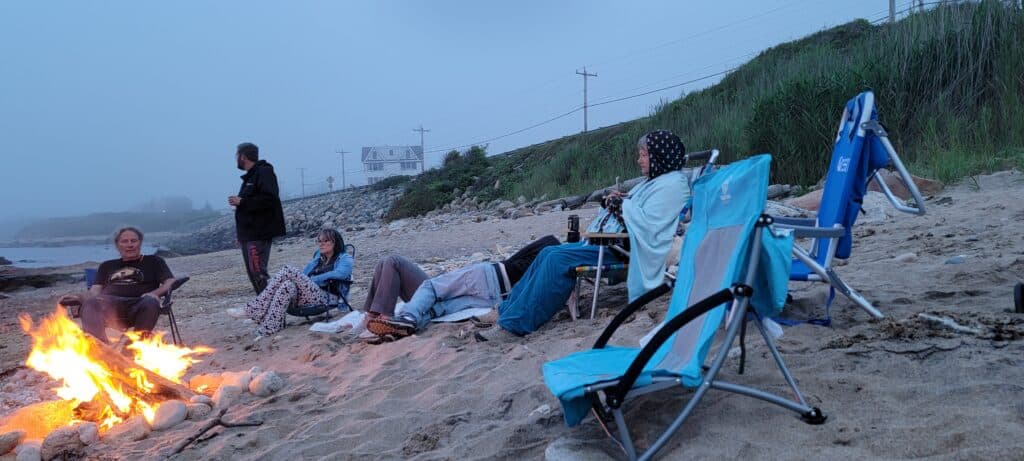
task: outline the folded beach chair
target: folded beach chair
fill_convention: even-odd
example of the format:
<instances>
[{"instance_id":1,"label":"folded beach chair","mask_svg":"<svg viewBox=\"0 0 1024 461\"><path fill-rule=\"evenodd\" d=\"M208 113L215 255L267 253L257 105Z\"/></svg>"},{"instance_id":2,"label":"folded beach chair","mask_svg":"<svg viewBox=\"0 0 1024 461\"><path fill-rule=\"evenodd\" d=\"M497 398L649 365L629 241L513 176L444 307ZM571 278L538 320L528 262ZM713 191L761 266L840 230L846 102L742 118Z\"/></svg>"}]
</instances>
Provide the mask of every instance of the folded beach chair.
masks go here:
<instances>
[{"instance_id":1,"label":"folded beach chair","mask_svg":"<svg viewBox=\"0 0 1024 461\"><path fill-rule=\"evenodd\" d=\"M650 460L692 413L696 405L709 389L723 390L760 399L796 412L808 424L821 424L827 417L818 409L807 405L760 319L778 312L785 302L793 237L786 231L777 232L771 228L772 217L762 214L766 203L770 156L760 155L727 166L698 180L694 188L693 217L681 250L679 269L675 283L669 281L632 302L614 318L590 350L575 353L543 365L542 370L546 385L562 404L566 424L573 426L581 422L589 411L593 412L602 426L614 422L621 446L631 460L638 457L624 417L623 405L633 397L652 392L683 387L693 389L693 396L669 426L639 458ZM718 375L737 336L744 334L746 321L753 321L793 394L792 400L764 391L724 381ZM665 321L646 345L639 348L607 346L615 330L641 307L671 290L672 295ZM723 322L726 328L709 367L704 364Z\"/></svg>"},{"instance_id":2,"label":"folded beach chair","mask_svg":"<svg viewBox=\"0 0 1024 461\"><path fill-rule=\"evenodd\" d=\"M866 91L851 99L844 108L839 124L817 217L808 219L792 218L775 218L776 227L793 228L796 238L812 238L807 248L794 247L794 257L791 269L791 280L828 283L830 287L825 319L812 319L809 323L830 325L829 309L837 290L875 318L884 317L872 304L843 281L833 268L833 260L850 258L852 247L852 229L859 213L870 181L874 179L888 199L898 211L920 215L925 213L924 202L919 191L889 140L886 131L879 122L872 92ZM878 171L891 163L915 202L915 206L907 206L894 195Z\"/></svg>"},{"instance_id":3,"label":"folded beach chair","mask_svg":"<svg viewBox=\"0 0 1024 461\"><path fill-rule=\"evenodd\" d=\"M578 308L581 298L583 281L593 284L590 319L594 319L602 278L609 286L625 280L628 267L628 263L603 264L603 250L596 265L579 266L571 269L576 278L576 282L573 293L567 306L573 320L579 317ZM720 150L712 149L686 154L686 163L704 161L703 166L682 169L687 175L691 189L698 178L714 171ZM629 253L617 245L601 245L608 246L621 259L628 260ZM680 213L680 222L688 222L691 203L686 203Z\"/></svg>"},{"instance_id":4,"label":"folded beach chair","mask_svg":"<svg viewBox=\"0 0 1024 461\"><path fill-rule=\"evenodd\" d=\"M305 317L306 321L311 321L311 317L315 317L320 316L325 319L332 316L331 311L335 309L340 313L351 311L352 309L349 303L348 296L352 282L351 280L333 280L328 280L327 291L330 299L328 303L322 304L312 304L304 305L292 304L285 310L288 315L299 317ZM345 244L346 253L355 258L355 246L351 244Z\"/></svg>"}]
</instances>

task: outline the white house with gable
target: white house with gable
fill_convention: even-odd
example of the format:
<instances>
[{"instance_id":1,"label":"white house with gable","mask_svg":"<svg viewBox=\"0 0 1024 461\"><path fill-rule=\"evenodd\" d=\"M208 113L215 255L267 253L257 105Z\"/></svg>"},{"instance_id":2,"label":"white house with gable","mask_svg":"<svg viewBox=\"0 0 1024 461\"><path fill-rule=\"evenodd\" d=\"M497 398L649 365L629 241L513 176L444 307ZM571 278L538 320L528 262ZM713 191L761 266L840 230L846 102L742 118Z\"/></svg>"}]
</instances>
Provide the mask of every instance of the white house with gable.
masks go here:
<instances>
[{"instance_id":1,"label":"white house with gable","mask_svg":"<svg viewBox=\"0 0 1024 461\"><path fill-rule=\"evenodd\" d=\"M362 161L367 179L367 184L373 184L387 177L399 175L414 175L420 173L423 169L423 151L421 146L376 146L362 148Z\"/></svg>"}]
</instances>

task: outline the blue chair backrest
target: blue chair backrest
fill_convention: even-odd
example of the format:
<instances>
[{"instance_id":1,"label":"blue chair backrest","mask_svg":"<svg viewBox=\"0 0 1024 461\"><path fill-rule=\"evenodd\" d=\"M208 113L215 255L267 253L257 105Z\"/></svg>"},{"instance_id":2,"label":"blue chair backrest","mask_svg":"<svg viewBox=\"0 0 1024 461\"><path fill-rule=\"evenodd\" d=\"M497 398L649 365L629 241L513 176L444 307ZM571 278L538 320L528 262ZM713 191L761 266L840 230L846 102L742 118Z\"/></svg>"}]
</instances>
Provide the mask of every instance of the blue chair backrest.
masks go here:
<instances>
[{"instance_id":1,"label":"blue chair backrest","mask_svg":"<svg viewBox=\"0 0 1024 461\"><path fill-rule=\"evenodd\" d=\"M673 318L694 303L742 279L745 274L754 226L765 208L771 159L769 155L758 155L728 165L698 179L694 186L692 219L681 249L679 271L666 318ZM690 386L698 379L713 337L726 311L723 305L705 314L702 318L691 322L677 332L674 338L663 345L648 364L649 369L681 370L683 380ZM789 252L783 255L781 270L783 283L788 282Z\"/></svg>"},{"instance_id":2,"label":"blue chair backrest","mask_svg":"<svg viewBox=\"0 0 1024 461\"><path fill-rule=\"evenodd\" d=\"M832 227L837 223L846 229L845 235L839 240L835 257L845 259L850 256L852 245L852 228L861 209L868 182L876 171L889 163L889 155L875 134L868 134L862 126L865 122L878 119L873 92L866 91L851 99L845 107L838 128L829 169L826 179L817 218L819 227ZM818 243L815 259L822 264L828 256L830 241L822 238Z\"/></svg>"}]
</instances>

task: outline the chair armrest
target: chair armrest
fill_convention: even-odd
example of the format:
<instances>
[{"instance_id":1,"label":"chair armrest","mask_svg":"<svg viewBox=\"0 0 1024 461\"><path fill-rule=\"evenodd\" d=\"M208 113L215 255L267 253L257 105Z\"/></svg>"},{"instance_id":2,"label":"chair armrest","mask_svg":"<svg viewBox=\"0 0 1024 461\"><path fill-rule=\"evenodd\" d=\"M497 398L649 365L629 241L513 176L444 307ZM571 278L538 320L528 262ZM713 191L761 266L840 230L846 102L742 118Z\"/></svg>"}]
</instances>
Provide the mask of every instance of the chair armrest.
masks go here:
<instances>
[{"instance_id":1,"label":"chair armrest","mask_svg":"<svg viewBox=\"0 0 1024 461\"><path fill-rule=\"evenodd\" d=\"M801 218L795 217L773 216L772 215L773 223L777 225L797 226L806 227L816 227L817 222L816 218Z\"/></svg>"},{"instance_id":2,"label":"chair armrest","mask_svg":"<svg viewBox=\"0 0 1024 461\"><path fill-rule=\"evenodd\" d=\"M169 290L161 296L162 302L161 304L165 307L169 305L171 301L171 297L173 292L174 291L190 280L190 276L184 276L186 277L175 278Z\"/></svg>"},{"instance_id":3,"label":"chair armrest","mask_svg":"<svg viewBox=\"0 0 1024 461\"><path fill-rule=\"evenodd\" d=\"M647 363L664 343L678 330L690 322L716 307L734 299L733 291L737 286L732 289L723 289L692 305L684 311L667 322L642 349L615 386L608 389L607 394L609 407L616 408L620 406L642 372Z\"/></svg>"},{"instance_id":4,"label":"chair armrest","mask_svg":"<svg viewBox=\"0 0 1024 461\"><path fill-rule=\"evenodd\" d=\"M793 231L794 238L840 238L845 235L846 229L842 227L827 228L812 226L794 225L783 222L778 222L779 218L774 218L775 222L772 226L778 229L788 229Z\"/></svg>"},{"instance_id":5,"label":"chair armrest","mask_svg":"<svg viewBox=\"0 0 1024 461\"><path fill-rule=\"evenodd\" d=\"M622 323L631 315L640 308L657 298L666 293L671 289L671 285L667 283L664 283L645 293L629 304L612 319L611 323L607 326L593 346L594 349L600 349L605 347L613 334Z\"/></svg>"},{"instance_id":6,"label":"chair armrest","mask_svg":"<svg viewBox=\"0 0 1024 461\"><path fill-rule=\"evenodd\" d=\"M716 162L719 152L717 149L712 149L708 150L689 153L685 154L685 158L687 163L690 161L706 161L709 163L713 164Z\"/></svg>"}]
</instances>

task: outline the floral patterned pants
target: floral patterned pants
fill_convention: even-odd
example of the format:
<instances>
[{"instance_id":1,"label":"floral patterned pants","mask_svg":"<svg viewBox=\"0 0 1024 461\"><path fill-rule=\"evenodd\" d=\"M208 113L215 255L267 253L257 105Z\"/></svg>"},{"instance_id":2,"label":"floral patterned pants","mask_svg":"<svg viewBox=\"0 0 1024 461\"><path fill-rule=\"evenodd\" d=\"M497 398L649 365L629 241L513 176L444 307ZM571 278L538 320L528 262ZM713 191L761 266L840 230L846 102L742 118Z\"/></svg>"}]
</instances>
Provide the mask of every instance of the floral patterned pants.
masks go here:
<instances>
[{"instance_id":1,"label":"floral patterned pants","mask_svg":"<svg viewBox=\"0 0 1024 461\"><path fill-rule=\"evenodd\" d=\"M293 301L298 305L328 303L328 294L299 270L291 266L286 265L270 278L264 290L255 298L247 303L244 308L246 314L259 325L257 333L261 335L268 335L276 333L284 328L287 308Z\"/></svg>"}]
</instances>

